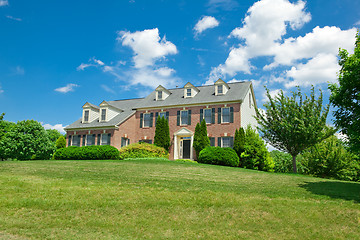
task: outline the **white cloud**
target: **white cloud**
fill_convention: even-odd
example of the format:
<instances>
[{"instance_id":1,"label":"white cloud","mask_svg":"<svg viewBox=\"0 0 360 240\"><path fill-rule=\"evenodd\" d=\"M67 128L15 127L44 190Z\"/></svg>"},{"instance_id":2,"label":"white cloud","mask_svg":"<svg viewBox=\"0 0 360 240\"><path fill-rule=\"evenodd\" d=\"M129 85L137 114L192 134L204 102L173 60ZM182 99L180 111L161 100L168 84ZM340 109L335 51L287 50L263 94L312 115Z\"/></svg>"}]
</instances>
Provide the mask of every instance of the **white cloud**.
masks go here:
<instances>
[{"instance_id":1,"label":"white cloud","mask_svg":"<svg viewBox=\"0 0 360 240\"><path fill-rule=\"evenodd\" d=\"M99 60L93 57L93 61L99 65L102 66L105 64L100 60Z\"/></svg>"},{"instance_id":2,"label":"white cloud","mask_svg":"<svg viewBox=\"0 0 360 240\"><path fill-rule=\"evenodd\" d=\"M239 4L236 1L232 0L209 0L208 5L207 3L208 11L212 12L216 12L218 8L219 9L227 11L231 11L237 8Z\"/></svg>"},{"instance_id":3,"label":"white cloud","mask_svg":"<svg viewBox=\"0 0 360 240\"><path fill-rule=\"evenodd\" d=\"M353 25L357 26L360 26L360 20L358 21Z\"/></svg>"},{"instance_id":4,"label":"white cloud","mask_svg":"<svg viewBox=\"0 0 360 240\"><path fill-rule=\"evenodd\" d=\"M62 93L67 93L73 91L74 91L75 86L76 87L79 87L79 85L71 83L67 84L66 86L58 88L53 91L56 91Z\"/></svg>"},{"instance_id":5,"label":"white cloud","mask_svg":"<svg viewBox=\"0 0 360 240\"><path fill-rule=\"evenodd\" d=\"M4 93L4 89L3 91L2 87L0 83L0 94Z\"/></svg>"},{"instance_id":6,"label":"white cloud","mask_svg":"<svg viewBox=\"0 0 360 240\"><path fill-rule=\"evenodd\" d=\"M304 64L298 64L296 67L294 66L286 72L287 77L293 79L293 81L286 83L285 86L286 88L297 86L308 86L315 85L323 83L332 82L336 82L337 76L337 72L341 69L337 62L338 61L336 56L332 54L319 54Z\"/></svg>"},{"instance_id":7,"label":"white cloud","mask_svg":"<svg viewBox=\"0 0 360 240\"><path fill-rule=\"evenodd\" d=\"M22 19L20 18L12 17L14 16L7 15L6 18L16 21L22 21Z\"/></svg>"},{"instance_id":8,"label":"white cloud","mask_svg":"<svg viewBox=\"0 0 360 240\"><path fill-rule=\"evenodd\" d=\"M77 71L81 71L85 69L86 68L90 67L91 66L95 66L92 64L88 64L82 63L77 67Z\"/></svg>"},{"instance_id":9,"label":"white cloud","mask_svg":"<svg viewBox=\"0 0 360 240\"><path fill-rule=\"evenodd\" d=\"M195 34L196 35L200 34L207 29L218 27L219 23L214 17L210 16L204 16L203 18L198 21L194 28Z\"/></svg>"},{"instance_id":10,"label":"white cloud","mask_svg":"<svg viewBox=\"0 0 360 240\"><path fill-rule=\"evenodd\" d=\"M53 129L58 130L61 134L65 134L66 132L65 133L64 129L66 126L61 125L63 124L57 124L53 125L49 124L43 124L42 122L42 126L46 129Z\"/></svg>"},{"instance_id":11,"label":"white cloud","mask_svg":"<svg viewBox=\"0 0 360 240\"><path fill-rule=\"evenodd\" d=\"M163 67L163 68L156 69L155 72L159 75L163 77L168 77L173 73L175 73L175 70L167 67Z\"/></svg>"},{"instance_id":12,"label":"white cloud","mask_svg":"<svg viewBox=\"0 0 360 240\"><path fill-rule=\"evenodd\" d=\"M8 0L0 0L0 7L9 5Z\"/></svg>"},{"instance_id":13,"label":"white cloud","mask_svg":"<svg viewBox=\"0 0 360 240\"><path fill-rule=\"evenodd\" d=\"M115 91L111 88L106 85L102 84L101 87L106 91L110 93L115 94Z\"/></svg>"},{"instance_id":14,"label":"white cloud","mask_svg":"<svg viewBox=\"0 0 360 240\"><path fill-rule=\"evenodd\" d=\"M142 31L137 31L133 33L129 32L123 31L118 32L118 36L117 40L122 43L123 46L128 46L134 51L134 55L133 59L136 68L140 68L154 65L155 61L160 59L164 59L166 55L173 54L177 54L177 49L175 45L169 41L166 40L165 36L161 39L159 35L159 31L156 27L155 29L149 29Z\"/></svg>"}]
</instances>

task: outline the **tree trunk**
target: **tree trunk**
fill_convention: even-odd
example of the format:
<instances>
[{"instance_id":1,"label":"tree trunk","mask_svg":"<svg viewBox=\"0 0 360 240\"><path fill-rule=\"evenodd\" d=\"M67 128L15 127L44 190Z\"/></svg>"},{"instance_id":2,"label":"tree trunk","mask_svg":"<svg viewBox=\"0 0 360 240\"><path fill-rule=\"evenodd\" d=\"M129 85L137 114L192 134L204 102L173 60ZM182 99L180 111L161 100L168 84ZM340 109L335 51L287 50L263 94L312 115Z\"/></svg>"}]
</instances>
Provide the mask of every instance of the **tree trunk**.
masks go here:
<instances>
[{"instance_id":1,"label":"tree trunk","mask_svg":"<svg viewBox=\"0 0 360 240\"><path fill-rule=\"evenodd\" d=\"M293 172L296 173L297 173L296 159L296 155L294 155L292 156L293 160L292 158Z\"/></svg>"}]
</instances>

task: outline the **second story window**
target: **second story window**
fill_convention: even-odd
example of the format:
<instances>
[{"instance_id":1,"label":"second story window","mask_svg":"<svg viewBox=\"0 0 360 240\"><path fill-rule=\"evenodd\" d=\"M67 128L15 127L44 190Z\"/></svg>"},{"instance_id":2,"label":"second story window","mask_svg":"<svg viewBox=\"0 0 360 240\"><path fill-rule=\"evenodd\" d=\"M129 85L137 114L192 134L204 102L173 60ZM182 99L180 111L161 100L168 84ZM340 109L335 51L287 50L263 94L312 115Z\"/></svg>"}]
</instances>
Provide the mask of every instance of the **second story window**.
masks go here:
<instances>
[{"instance_id":1,"label":"second story window","mask_svg":"<svg viewBox=\"0 0 360 240\"><path fill-rule=\"evenodd\" d=\"M219 85L217 86L218 90L218 94L223 94L223 86L221 85Z\"/></svg>"},{"instance_id":2,"label":"second story window","mask_svg":"<svg viewBox=\"0 0 360 240\"><path fill-rule=\"evenodd\" d=\"M228 108L222 108L222 121L220 122L225 123L229 123L230 121L230 108L226 107Z\"/></svg>"},{"instance_id":3,"label":"second story window","mask_svg":"<svg viewBox=\"0 0 360 240\"><path fill-rule=\"evenodd\" d=\"M184 110L180 111L177 111L177 126L184 125L191 125L191 110Z\"/></svg>"},{"instance_id":4,"label":"second story window","mask_svg":"<svg viewBox=\"0 0 360 240\"><path fill-rule=\"evenodd\" d=\"M187 97L191 97L192 95L191 88L188 88L187 91Z\"/></svg>"},{"instance_id":5,"label":"second story window","mask_svg":"<svg viewBox=\"0 0 360 240\"><path fill-rule=\"evenodd\" d=\"M162 91L158 91L158 99L161 100L162 100Z\"/></svg>"},{"instance_id":6,"label":"second story window","mask_svg":"<svg viewBox=\"0 0 360 240\"><path fill-rule=\"evenodd\" d=\"M143 122L144 120L143 127L150 127L151 119L151 114L149 113L146 113L144 114L144 118Z\"/></svg>"},{"instance_id":7,"label":"second story window","mask_svg":"<svg viewBox=\"0 0 360 240\"><path fill-rule=\"evenodd\" d=\"M84 122L88 122L89 120L89 110L85 110L84 113Z\"/></svg>"},{"instance_id":8,"label":"second story window","mask_svg":"<svg viewBox=\"0 0 360 240\"><path fill-rule=\"evenodd\" d=\"M101 121L106 121L106 109L102 109L101 112Z\"/></svg>"},{"instance_id":9,"label":"second story window","mask_svg":"<svg viewBox=\"0 0 360 240\"><path fill-rule=\"evenodd\" d=\"M204 117L205 121L207 124L211 124L212 122L212 109L204 109Z\"/></svg>"}]
</instances>

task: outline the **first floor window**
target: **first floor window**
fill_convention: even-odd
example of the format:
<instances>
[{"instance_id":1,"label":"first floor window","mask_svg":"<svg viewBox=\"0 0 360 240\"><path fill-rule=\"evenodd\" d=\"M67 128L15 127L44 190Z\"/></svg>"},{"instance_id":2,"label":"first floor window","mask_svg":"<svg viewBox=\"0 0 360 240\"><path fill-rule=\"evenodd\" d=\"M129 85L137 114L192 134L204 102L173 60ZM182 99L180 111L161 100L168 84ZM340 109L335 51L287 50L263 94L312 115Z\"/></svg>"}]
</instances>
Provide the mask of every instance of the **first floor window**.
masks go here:
<instances>
[{"instance_id":1,"label":"first floor window","mask_svg":"<svg viewBox=\"0 0 360 240\"><path fill-rule=\"evenodd\" d=\"M87 135L86 140L86 145L88 146L95 145L95 136L97 135L94 134L92 135Z\"/></svg>"},{"instance_id":2,"label":"first floor window","mask_svg":"<svg viewBox=\"0 0 360 240\"><path fill-rule=\"evenodd\" d=\"M151 139L147 139L145 140L140 140L139 143L147 143L152 144L152 140Z\"/></svg>"},{"instance_id":3,"label":"first floor window","mask_svg":"<svg viewBox=\"0 0 360 240\"><path fill-rule=\"evenodd\" d=\"M233 137L222 137L218 139L220 140L218 145L224 148L228 147L231 148L233 147Z\"/></svg>"},{"instance_id":4,"label":"first floor window","mask_svg":"<svg viewBox=\"0 0 360 240\"><path fill-rule=\"evenodd\" d=\"M110 145L111 134L102 134L101 137L101 145Z\"/></svg>"},{"instance_id":5,"label":"first floor window","mask_svg":"<svg viewBox=\"0 0 360 240\"><path fill-rule=\"evenodd\" d=\"M210 145L211 146L213 146L214 148L215 144L215 137L209 137Z\"/></svg>"},{"instance_id":6,"label":"first floor window","mask_svg":"<svg viewBox=\"0 0 360 240\"><path fill-rule=\"evenodd\" d=\"M68 137L68 146L71 146L71 142L72 136L70 134Z\"/></svg>"},{"instance_id":7,"label":"first floor window","mask_svg":"<svg viewBox=\"0 0 360 240\"><path fill-rule=\"evenodd\" d=\"M121 147L124 147L129 145L130 143L130 139L122 137L121 140Z\"/></svg>"},{"instance_id":8,"label":"first floor window","mask_svg":"<svg viewBox=\"0 0 360 240\"><path fill-rule=\"evenodd\" d=\"M83 135L82 138L82 146L85 146L86 140L86 135Z\"/></svg>"},{"instance_id":9,"label":"first floor window","mask_svg":"<svg viewBox=\"0 0 360 240\"><path fill-rule=\"evenodd\" d=\"M101 134L98 134L97 137L97 145L100 145L101 143Z\"/></svg>"},{"instance_id":10,"label":"first floor window","mask_svg":"<svg viewBox=\"0 0 360 240\"><path fill-rule=\"evenodd\" d=\"M80 148L80 143L81 135L74 135L73 138L72 146L79 146Z\"/></svg>"}]
</instances>

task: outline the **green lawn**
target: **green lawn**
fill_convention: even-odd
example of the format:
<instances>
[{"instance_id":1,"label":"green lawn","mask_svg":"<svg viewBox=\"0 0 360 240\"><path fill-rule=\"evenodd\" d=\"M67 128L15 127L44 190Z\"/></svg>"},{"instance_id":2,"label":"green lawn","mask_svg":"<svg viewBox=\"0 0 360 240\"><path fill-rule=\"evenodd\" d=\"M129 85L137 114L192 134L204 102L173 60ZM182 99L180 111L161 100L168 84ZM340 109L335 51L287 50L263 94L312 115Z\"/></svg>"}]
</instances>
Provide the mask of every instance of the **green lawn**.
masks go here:
<instances>
[{"instance_id":1,"label":"green lawn","mask_svg":"<svg viewBox=\"0 0 360 240\"><path fill-rule=\"evenodd\" d=\"M131 161L46 161L0 162L0 239L360 239L360 183L328 180L297 175L268 173L235 168L158 160L135 160Z\"/></svg>"}]
</instances>

